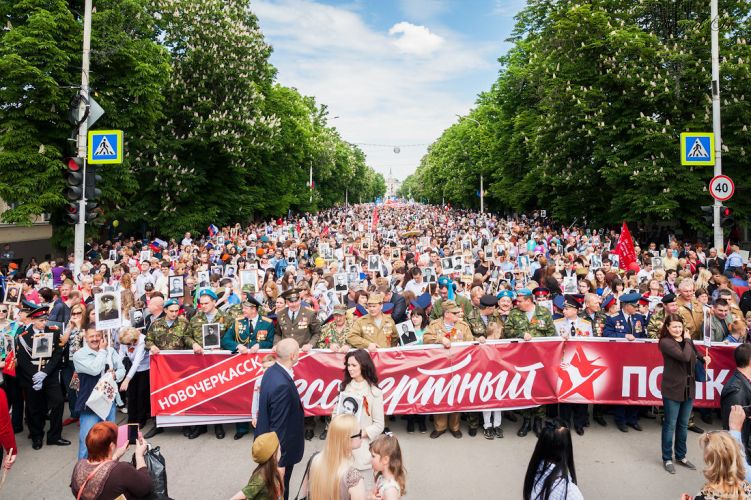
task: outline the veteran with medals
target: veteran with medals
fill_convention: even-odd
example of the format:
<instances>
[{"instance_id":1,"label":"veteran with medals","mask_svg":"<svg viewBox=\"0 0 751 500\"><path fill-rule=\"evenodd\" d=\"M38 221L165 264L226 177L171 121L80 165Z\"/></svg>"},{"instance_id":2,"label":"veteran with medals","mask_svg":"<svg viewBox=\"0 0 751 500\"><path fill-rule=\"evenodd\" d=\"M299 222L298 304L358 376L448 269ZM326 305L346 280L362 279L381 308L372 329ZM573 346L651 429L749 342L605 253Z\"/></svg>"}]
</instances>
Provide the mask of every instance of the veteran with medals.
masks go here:
<instances>
[{"instance_id":1,"label":"veteran with medals","mask_svg":"<svg viewBox=\"0 0 751 500\"><path fill-rule=\"evenodd\" d=\"M258 315L261 305L250 292L245 292L245 298L242 303L243 316L239 318L227 329L222 338L221 344L222 348L240 354L255 353L260 349L272 349L274 340L274 325L270 318ZM238 440L250 432L250 425L246 422L235 423L236 432L233 439Z\"/></svg>"},{"instance_id":2,"label":"veteran with medals","mask_svg":"<svg viewBox=\"0 0 751 500\"><path fill-rule=\"evenodd\" d=\"M368 314L359 318L354 322L350 331L347 336L347 343L354 348L363 349L367 349L372 352L378 348L392 347L398 344L398 336L396 330L396 326L390 315L386 315L382 313L383 299L383 295L378 293L374 293L369 296L367 303Z\"/></svg>"},{"instance_id":3,"label":"veteran with medals","mask_svg":"<svg viewBox=\"0 0 751 500\"><path fill-rule=\"evenodd\" d=\"M42 448L46 418L49 410L50 424L46 440L48 445L66 446L72 444L67 440L62 438L62 420L64 401L59 379L63 350L60 345L60 332L54 332L51 356L32 359L34 339L36 336L45 335L45 329L48 312L48 306L40 306L28 313L32 323L15 338L15 350L17 357L17 375L20 385L26 396L28 424L32 441L32 449L37 450Z\"/></svg>"}]
</instances>

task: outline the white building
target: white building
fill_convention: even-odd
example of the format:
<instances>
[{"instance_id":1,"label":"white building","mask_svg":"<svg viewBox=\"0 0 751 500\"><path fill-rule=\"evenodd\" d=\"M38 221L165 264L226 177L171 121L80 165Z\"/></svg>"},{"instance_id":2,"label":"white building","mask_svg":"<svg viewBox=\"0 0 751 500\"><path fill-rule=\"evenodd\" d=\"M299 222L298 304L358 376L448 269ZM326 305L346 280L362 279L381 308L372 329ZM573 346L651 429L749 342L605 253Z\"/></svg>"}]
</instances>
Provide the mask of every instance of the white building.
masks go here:
<instances>
[{"instance_id":1,"label":"white building","mask_svg":"<svg viewBox=\"0 0 751 500\"><path fill-rule=\"evenodd\" d=\"M401 181L393 177L392 173L390 168L388 176L386 179L386 197L389 198L397 195L397 193L401 185Z\"/></svg>"}]
</instances>

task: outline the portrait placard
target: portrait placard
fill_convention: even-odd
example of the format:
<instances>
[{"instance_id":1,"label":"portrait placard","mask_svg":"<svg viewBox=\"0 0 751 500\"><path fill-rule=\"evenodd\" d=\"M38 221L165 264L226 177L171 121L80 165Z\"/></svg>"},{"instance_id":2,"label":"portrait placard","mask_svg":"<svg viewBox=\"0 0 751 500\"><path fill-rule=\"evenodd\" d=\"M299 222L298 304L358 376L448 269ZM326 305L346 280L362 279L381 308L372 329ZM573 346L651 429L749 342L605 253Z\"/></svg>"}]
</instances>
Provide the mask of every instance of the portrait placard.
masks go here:
<instances>
[{"instance_id":1,"label":"portrait placard","mask_svg":"<svg viewBox=\"0 0 751 500\"><path fill-rule=\"evenodd\" d=\"M340 393L335 415L346 414L350 414L356 416L357 420L360 421L363 405L363 397L356 394L344 392L346 393Z\"/></svg>"},{"instance_id":2,"label":"portrait placard","mask_svg":"<svg viewBox=\"0 0 751 500\"><path fill-rule=\"evenodd\" d=\"M411 320L406 321L396 325L397 332L399 336L399 340L401 345L403 346L416 343L417 339L414 326Z\"/></svg>"},{"instance_id":3,"label":"portrait placard","mask_svg":"<svg viewBox=\"0 0 751 500\"><path fill-rule=\"evenodd\" d=\"M33 359L48 358L52 356L54 345L54 334L48 332L46 333L38 333L34 335L32 343L32 354L31 356Z\"/></svg>"},{"instance_id":4,"label":"portrait placard","mask_svg":"<svg viewBox=\"0 0 751 500\"><path fill-rule=\"evenodd\" d=\"M183 297L185 292L184 289L184 276L169 276L168 279L169 284L168 291L168 298L174 298Z\"/></svg>"},{"instance_id":5,"label":"portrait placard","mask_svg":"<svg viewBox=\"0 0 751 500\"><path fill-rule=\"evenodd\" d=\"M122 318L120 313L121 301L121 294L117 292L103 292L94 295L95 310L96 326L98 330L103 330L113 328L119 328L122 324Z\"/></svg>"},{"instance_id":6,"label":"portrait placard","mask_svg":"<svg viewBox=\"0 0 751 500\"><path fill-rule=\"evenodd\" d=\"M220 336L220 323L209 323L202 325L202 329L203 349L220 349L221 345L220 344L221 341Z\"/></svg>"},{"instance_id":7,"label":"portrait placard","mask_svg":"<svg viewBox=\"0 0 751 500\"><path fill-rule=\"evenodd\" d=\"M23 294L21 285L14 285L6 287L5 296L3 302L4 304L13 305L19 305L20 301Z\"/></svg>"}]
</instances>

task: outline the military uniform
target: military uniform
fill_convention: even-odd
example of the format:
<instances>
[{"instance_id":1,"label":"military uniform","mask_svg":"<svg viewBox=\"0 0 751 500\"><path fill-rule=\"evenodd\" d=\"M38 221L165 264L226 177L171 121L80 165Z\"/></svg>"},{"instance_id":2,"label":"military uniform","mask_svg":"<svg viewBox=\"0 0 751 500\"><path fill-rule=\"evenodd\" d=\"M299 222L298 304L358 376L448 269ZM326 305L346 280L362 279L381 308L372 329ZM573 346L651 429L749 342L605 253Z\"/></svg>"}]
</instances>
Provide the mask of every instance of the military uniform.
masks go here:
<instances>
[{"instance_id":1,"label":"military uniform","mask_svg":"<svg viewBox=\"0 0 751 500\"><path fill-rule=\"evenodd\" d=\"M578 336L581 337L593 337L592 326L590 322L578 317L574 321L572 330L572 322L562 316L561 318L554 320L554 325L558 336L568 335L570 337Z\"/></svg>"},{"instance_id":2,"label":"military uniform","mask_svg":"<svg viewBox=\"0 0 751 500\"><path fill-rule=\"evenodd\" d=\"M194 340L191 331L191 327L189 321L180 315L170 326L167 322L167 318L163 316L152 322L147 333L145 341L146 350L156 345L160 350L179 350L192 349Z\"/></svg>"},{"instance_id":3,"label":"military uniform","mask_svg":"<svg viewBox=\"0 0 751 500\"><path fill-rule=\"evenodd\" d=\"M344 326L339 331L337 328L334 321L332 321L322 327L320 339L315 347L322 349L328 348L332 343L341 346L347 345L347 338L352 327L352 322L346 321Z\"/></svg>"},{"instance_id":4,"label":"military uniform","mask_svg":"<svg viewBox=\"0 0 751 500\"><path fill-rule=\"evenodd\" d=\"M290 311L288 308L283 309L279 314L277 318L277 330L274 339L274 344L283 339L288 338L292 338L296 340L300 347L307 344L316 345L320 339L321 331L321 324L314 310L310 308L301 307L295 317L294 321L289 317Z\"/></svg>"},{"instance_id":5,"label":"military uniform","mask_svg":"<svg viewBox=\"0 0 751 500\"><path fill-rule=\"evenodd\" d=\"M604 330L605 324L607 317L604 311L600 310L596 311L592 317L585 310L580 313L580 318L581 318L590 323L593 336L598 337L602 337Z\"/></svg>"},{"instance_id":6,"label":"military uniform","mask_svg":"<svg viewBox=\"0 0 751 500\"><path fill-rule=\"evenodd\" d=\"M500 329L500 338L504 338L504 322L499 313L495 311L490 315L483 319L480 308L473 308L469 315L464 318L471 330L474 337L478 337L482 336L487 337L486 331L491 324L497 324Z\"/></svg>"},{"instance_id":7,"label":"military uniform","mask_svg":"<svg viewBox=\"0 0 751 500\"><path fill-rule=\"evenodd\" d=\"M217 310L211 322L203 311L197 312L190 321L191 336L196 343L202 346L203 344L203 325L213 323L219 324L219 338L221 339L226 331L232 324L228 317L224 312Z\"/></svg>"},{"instance_id":8,"label":"military uniform","mask_svg":"<svg viewBox=\"0 0 751 500\"><path fill-rule=\"evenodd\" d=\"M551 313L547 308L537 305L536 304L531 319L528 319L526 313L517 308L512 309L508 316L505 325L505 338L524 338L525 333L529 333L533 337L551 337L556 335L556 331L554 325ZM541 430L542 420L545 415L544 407L540 406L526 409L520 411L524 419L522 426L517 434L521 437L526 435L530 427L530 421L534 419L533 425L537 431L538 426Z\"/></svg>"},{"instance_id":9,"label":"military uniform","mask_svg":"<svg viewBox=\"0 0 751 500\"><path fill-rule=\"evenodd\" d=\"M369 314L355 320L347 336L347 343L351 346L357 348L367 349L370 344L374 343L379 347L385 348L395 346L399 344L396 326L390 315L382 314L380 327L377 325L372 316Z\"/></svg>"},{"instance_id":10,"label":"military uniform","mask_svg":"<svg viewBox=\"0 0 751 500\"><path fill-rule=\"evenodd\" d=\"M523 338L525 333L529 333L533 337L546 337L555 336L556 333L551 313L547 308L536 305L531 320L528 320L526 313L516 308L512 309L508 316L505 325L505 338Z\"/></svg>"},{"instance_id":11,"label":"military uniform","mask_svg":"<svg viewBox=\"0 0 751 500\"><path fill-rule=\"evenodd\" d=\"M473 308L472 304L470 300L461 295L455 294L455 298L452 300L464 311L465 318L469 315ZM442 299L438 299L433 305L429 318L431 320L435 320L443 318L443 303L446 302Z\"/></svg>"},{"instance_id":12,"label":"military uniform","mask_svg":"<svg viewBox=\"0 0 751 500\"><path fill-rule=\"evenodd\" d=\"M55 444L62 441L62 418L64 407L64 402L59 375L63 354L63 349L60 345L60 335L57 331L53 335L53 350L50 358L31 359L34 333L33 325L29 325L24 331L15 337L14 341L16 356L16 375L20 386L26 396L27 415L30 434L35 449L41 448L47 414L49 410L50 427L47 433L47 443ZM40 371L46 374L39 391L33 389L34 384L33 377Z\"/></svg>"},{"instance_id":13,"label":"military uniform","mask_svg":"<svg viewBox=\"0 0 751 500\"><path fill-rule=\"evenodd\" d=\"M463 321L459 321L448 331L443 319L439 319L431 322L427 328L423 336L423 344L441 344L443 338L447 338L452 342L460 342L473 340L473 336L469 325ZM450 413L436 414L433 416L435 432L442 433L448 428L452 433L460 431L460 413ZM475 429L478 424L474 421ZM460 433L457 437L461 437Z\"/></svg>"},{"instance_id":14,"label":"military uniform","mask_svg":"<svg viewBox=\"0 0 751 500\"><path fill-rule=\"evenodd\" d=\"M255 328L250 327L252 324L251 319L244 317L238 319L232 324L227 329L222 337L221 344L222 348L236 353L239 345L250 348L258 344L260 349L272 349L274 341L274 325L270 318L263 316L257 316Z\"/></svg>"},{"instance_id":15,"label":"military uniform","mask_svg":"<svg viewBox=\"0 0 751 500\"><path fill-rule=\"evenodd\" d=\"M648 337L652 339L657 339L664 322L665 318L665 310L663 306L659 307L656 307L650 316L647 327Z\"/></svg>"}]
</instances>

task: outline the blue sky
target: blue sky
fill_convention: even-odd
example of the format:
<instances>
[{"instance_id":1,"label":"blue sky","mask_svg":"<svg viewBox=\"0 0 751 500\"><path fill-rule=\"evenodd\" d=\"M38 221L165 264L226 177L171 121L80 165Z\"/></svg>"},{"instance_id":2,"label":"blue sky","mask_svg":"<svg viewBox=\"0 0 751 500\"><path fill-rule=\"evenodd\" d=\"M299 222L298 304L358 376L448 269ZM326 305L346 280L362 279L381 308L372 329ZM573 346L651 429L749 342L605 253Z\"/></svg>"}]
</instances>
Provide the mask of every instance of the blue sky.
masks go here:
<instances>
[{"instance_id":1,"label":"blue sky","mask_svg":"<svg viewBox=\"0 0 751 500\"><path fill-rule=\"evenodd\" d=\"M360 146L367 155L369 164L385 175L392 169L394 177L402 179L414 171L429 144L457 119L455 114L465 114L472 107L478 93L488 89L497 76L499 66L497 59L511 46L503 40L509 37L514 25L513 17L526 3L522 0L261 0L251 3L266 39L275 49L270 61L278 68L278 82L312 96L329 107L331 117L339 117L331 122L348 142L373 144ZM394 154L393 148L375 145L400 145L400 154Z\"/></svg>"}]
</instances>

